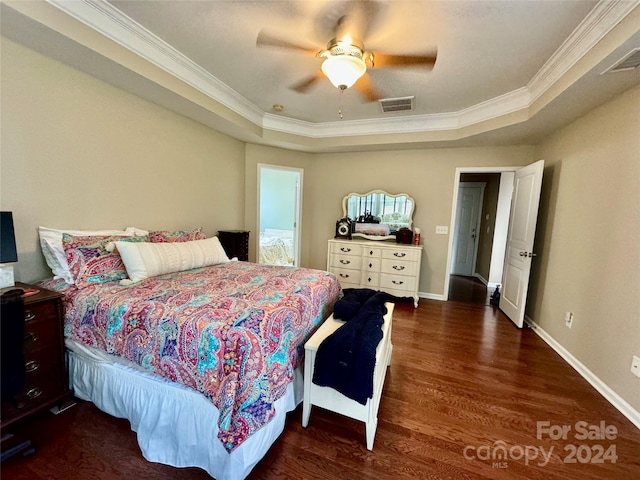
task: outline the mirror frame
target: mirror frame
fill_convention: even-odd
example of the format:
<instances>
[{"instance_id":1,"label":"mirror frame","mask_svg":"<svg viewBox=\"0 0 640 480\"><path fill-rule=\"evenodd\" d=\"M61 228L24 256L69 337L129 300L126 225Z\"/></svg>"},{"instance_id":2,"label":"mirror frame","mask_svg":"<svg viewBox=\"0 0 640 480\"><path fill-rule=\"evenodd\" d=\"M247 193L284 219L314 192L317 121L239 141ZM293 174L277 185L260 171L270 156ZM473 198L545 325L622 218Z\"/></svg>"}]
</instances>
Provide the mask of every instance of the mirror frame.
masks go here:
<instances>
[{"instance_id":1,"label":"mirror frame","mask_svg":"<svg viewBox=\"0 0 640 480\"><path fill-rule=\"evenodd\" d=\"M354 192L350 193L343 198L343 217L348 217L348 201L350 197L366 197L372 194L382 194L391 198L406 197L411 203L411 208L409 212L408 228L411 229L413 222L413 214L415 210L415 202L412 197L405 193L391 194L383 190L376 189L363 194ZM396 238L395 234L384 236L375 236L353 231L352 233L352 237L358 237L373 240L395 240ZM354 227L357 219L352 219Z\"/></svg>"}]
</instances>

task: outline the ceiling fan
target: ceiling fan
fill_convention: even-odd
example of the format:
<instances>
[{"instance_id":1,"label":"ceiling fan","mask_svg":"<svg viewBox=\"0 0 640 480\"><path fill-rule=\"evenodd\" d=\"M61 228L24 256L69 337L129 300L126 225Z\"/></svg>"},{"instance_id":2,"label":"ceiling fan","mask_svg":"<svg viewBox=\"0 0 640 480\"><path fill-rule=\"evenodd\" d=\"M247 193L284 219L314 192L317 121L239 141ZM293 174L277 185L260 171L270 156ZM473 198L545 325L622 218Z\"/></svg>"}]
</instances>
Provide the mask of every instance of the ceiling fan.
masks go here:
<instances>
[{"instance_id":1,"label":"ceiling fan","mask_svg":"<svg viewBox=\"0 0 640 480\"><path fill-rule=\"evenodd\" d=\"M362 37L368 29L368 25L364 25L361 14L355 18L350 15L343 15L338 20L334 29L335 36L328 42L325 49L317 50L304 47L268 34L264 30L259 33L256 43L258 47L274 47L298 51L324 59L320 71L290 87L294 90L303 93L308 92L315 83L326 76L336 88L344 90L353 86L362 94L367 101L374 101L384 97L375 87L367 74L367 69L414 67L424 67L430 70L436 63L436 53L425 55L398 55L367 51L364 46L363 40L358 38L358 31Z\"/></svg>"}]
</instances>

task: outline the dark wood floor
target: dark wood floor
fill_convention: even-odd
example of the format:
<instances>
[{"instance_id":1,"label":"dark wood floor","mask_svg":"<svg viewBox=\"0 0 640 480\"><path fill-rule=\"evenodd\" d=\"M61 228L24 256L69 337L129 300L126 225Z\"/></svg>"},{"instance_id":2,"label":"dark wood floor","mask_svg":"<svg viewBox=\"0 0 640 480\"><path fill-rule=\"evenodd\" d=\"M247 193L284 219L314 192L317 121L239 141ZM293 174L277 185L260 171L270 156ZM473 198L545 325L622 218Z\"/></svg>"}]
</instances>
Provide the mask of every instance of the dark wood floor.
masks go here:
<instances>
[{"instance_id":1,"label":"dark wood floor","mask_svg":"<svg viewBox=\"0 0 640 480\"><path fill-rule=\"evenodd\" d=\"M472 303L489 304L490 296L493 292L493 288L490 292L484 283L480 279L471 276L451 275L450 278L448 299L451 301L458 301Z\"/></svg>"},{"instance_id":2,"label":"dark wood floor","mask_svg":"<svg viewBox=\"0 0 640 480\"><path fill-rule=\"evenodd\" d=\"M490 306L455 301L443 302L423 299L415 311L409 303L396 305L393 328L393 354L380 407L378 428L373 451L366 450L364 424L313 407L308 429L301 428L301 407L290 414L285 431L250 475L250 479L334 479L355 480L412 478L427 479L640 479L640 431L602 397L530 329L518 330L502 313ZM27 433L37 442L38 452L31 458L14 457L2 464L2 479L146 479L197 480L209 478L202 470L174 468L144 461L127 422L107 416L88 403L84 402L58 416L47 414L29 427ZM576 422L616 429L615 439L577 440ZM571 428L566 439L551 440L548 435L537 436L537 422L547 422L548 426ZM500 446L506 447L506 456L499 460L490 457L501 452ZM540 449L553 454L545 465Z\"/></svg>"}]
</instances>

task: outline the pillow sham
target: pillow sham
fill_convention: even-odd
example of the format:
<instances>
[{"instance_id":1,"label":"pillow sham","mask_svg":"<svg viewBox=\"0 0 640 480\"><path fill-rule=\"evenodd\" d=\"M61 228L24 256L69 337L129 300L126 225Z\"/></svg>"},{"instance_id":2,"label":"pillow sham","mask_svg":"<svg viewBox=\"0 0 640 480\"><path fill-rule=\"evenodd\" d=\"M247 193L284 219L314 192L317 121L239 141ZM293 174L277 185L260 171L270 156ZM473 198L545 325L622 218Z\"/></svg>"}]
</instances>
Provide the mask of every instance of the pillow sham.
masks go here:
<instances>
[{"instance_id":1,"label":"pillow sham","mask_svg":"<svg viewBox=\"0 0 640 480\"><path fill-rule=\"evenodd\" d=\"M184 242L198 240L202 240L207 238L203 231L202 227L190 230L185 230L167 231L169 230L153 231L149 231L149 241L152 243L165 243Z\"/></svg>"},{"instance_id":2,"label":"pillow sham","mask_svg":"<svg viewBox=\"0 0 640 480\"><path fill-rule=\"evenodd\" d=\"M62 236L65 232L70 235L81 236L103 236L107 235L128 236L133 236L138 229L130 227L125 230L82 230L56 229L47 227L39 226L39 235L41 247L46 263L52 271L55 279L63 279L66 283L70 284L74 283L73 277L69 269L62 241Z\"/></svg>"},{"instance_id":3,"label":"pillow sham","mask_svg":"<svg viewBox=\"0 0 640 480\"><path fill-rule=\"evenodd\" d=\"M75 236L64 233L62 242L70 272L74 283L79 288L92 284L96 284L119 280L127 278L127 273L123 262L117 251L109 251L108 245L117 240L124 242L142 242L148 237L96 236Z\"/></svg>"},{"instance_id":4,"label":"pillow sham","mask_svg":"<svg viewBox=\"0 0 640 480\"><path fill-rule=\"evenodd\" d=\"M230 262L217 236L206 239L189 241L188 242L134 243L119 240L114 243L119 252L127 271L129 279L121 280L121 284L125 285L141 281L147 278L163 274L183 271L205 266Z\"/></svg>"}]
</instances>

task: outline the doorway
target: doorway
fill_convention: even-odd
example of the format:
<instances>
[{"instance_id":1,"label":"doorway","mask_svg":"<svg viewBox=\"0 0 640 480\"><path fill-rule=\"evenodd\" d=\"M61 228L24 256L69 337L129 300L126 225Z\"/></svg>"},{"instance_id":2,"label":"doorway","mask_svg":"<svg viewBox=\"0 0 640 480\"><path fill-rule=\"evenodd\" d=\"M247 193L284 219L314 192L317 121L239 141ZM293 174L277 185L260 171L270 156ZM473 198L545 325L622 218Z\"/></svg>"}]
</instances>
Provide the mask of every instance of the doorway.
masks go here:
<instances>
[{"instance_id":1,"label":"doorway","mask_svg":"<svg viewBox=\"0 0 640 480\"><path fill-rule=\"evenodd\" d=\"M450 239L448 272L445 289L447 299L472 303L488 304L495 289L501 285L514 175L518 167L486 167L482 168L457 168L454 189L454 201L451 224L454 228Z\"/></svg>"},{"instance_id":2,"label":"doorway","mask_svg":"<svg viewBox=\"0 0 640 480\"><path fill-rule=\"evenodd\" d=\"M258 164L258 215L257 258L259 264L299 266L299 249L300 237L303 169L261 164Z\"/></svg>"}]
</instances>

